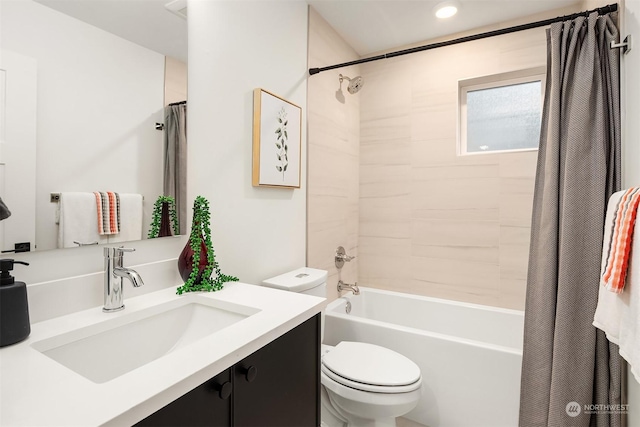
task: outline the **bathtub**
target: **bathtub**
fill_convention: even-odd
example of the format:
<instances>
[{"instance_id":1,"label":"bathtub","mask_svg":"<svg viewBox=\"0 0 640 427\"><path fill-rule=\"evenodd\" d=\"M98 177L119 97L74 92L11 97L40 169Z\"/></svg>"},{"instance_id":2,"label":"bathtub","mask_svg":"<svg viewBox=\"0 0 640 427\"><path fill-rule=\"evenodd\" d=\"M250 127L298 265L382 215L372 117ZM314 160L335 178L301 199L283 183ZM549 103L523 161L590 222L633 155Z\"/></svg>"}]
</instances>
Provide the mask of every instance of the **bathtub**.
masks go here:
<instances>
[{"instance_id":1,"label":"bathtub","mask_svg":"<svg viewBox=\"0 0 640 427\"><path fill-rule=\"evenodd\" d=\"M341 341L356 341L377 344L394 350L408 357L419 365L423 377L422 396L418 406L404 417L430 427L512 427L518 425L518 419L524 312L375 289L360 287L360 295L349 294L330 303L325 310L324 344L335 345ZM345 312L350 304L350 313Z\"/></svg>"}]
</instances>

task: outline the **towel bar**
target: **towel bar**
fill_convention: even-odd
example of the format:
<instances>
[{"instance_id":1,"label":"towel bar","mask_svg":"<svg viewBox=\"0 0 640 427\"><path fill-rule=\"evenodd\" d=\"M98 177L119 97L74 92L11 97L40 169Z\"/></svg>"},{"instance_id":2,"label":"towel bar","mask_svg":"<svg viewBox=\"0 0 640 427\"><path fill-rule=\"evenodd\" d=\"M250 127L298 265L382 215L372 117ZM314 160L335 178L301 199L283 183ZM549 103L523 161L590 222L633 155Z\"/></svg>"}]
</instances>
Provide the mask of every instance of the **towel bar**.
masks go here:
<instances>
[{"instance_id":1,"label":"towel bar","mask_svg":"<svg viewBox=\"0 0 640 427\"><path fill-rule=\"evenodd\" d=\"M50 193L50 202L53 203L58 203L60 200L60 194L62 193ZM142 196L143 202L144 200L144 196Z\"/></svg>"},{"instance_id":2,"label":"towel bar","mask_svg":"<svg viewBox=\"0 0 640 427\"><path fill-rule=\"evenodd\" d=\"M81 247L84 246L98 245L99 243L96 241L88 243L85 243L77 241L73 241L73 243Z\"/></svg>"}]
</instances>

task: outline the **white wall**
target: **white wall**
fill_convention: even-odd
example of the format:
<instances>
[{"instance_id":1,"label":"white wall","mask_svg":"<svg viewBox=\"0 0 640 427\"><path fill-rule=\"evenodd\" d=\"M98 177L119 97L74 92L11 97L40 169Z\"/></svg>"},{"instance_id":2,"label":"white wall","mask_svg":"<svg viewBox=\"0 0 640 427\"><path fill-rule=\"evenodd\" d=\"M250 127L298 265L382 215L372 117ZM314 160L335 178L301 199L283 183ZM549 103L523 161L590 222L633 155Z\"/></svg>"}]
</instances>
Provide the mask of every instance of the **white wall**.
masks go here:
<instances>
[{"instance_id":1,"label":"white wall","mask_svg":"<svg viewBox=\"0 0 640 427\"><path fill-rule=\"evenodd\" d=\"M37 142L36 241L39 250L56 248L55 204L50 203L49 193L65 191L110 191L145 194L147 224L155 198L162 192L162 133L155 130L154 123L162 120L164 74L164 56L118 37L30 0L3 0L1 28L2 48L33 58L37 61ZM6 185L20 185L15 181Z\"/></svg>"},{"instance_id":2,"label":"white wall","mask_svg":"<svg viewBox=\"0 0 640 427\"><path fill-rule=\"evenodd\" d=\"M623 79L622 83L623 97L623 122L624 126L623 135L623 187L640 186L640 121L640 81L638 77L640 73L640 51L636 49L622 56L622 67ZM624 9L623 13L622 38L629 34L633 35L636 39L640 37L640 0L627 0L623 4ZM629 406L628 427L640 426L640 385L630 372L628 378L628 398Z\"/></svg>"},{"instance_id":3,"label":"white wall","mask_svg":"<svg viewBox=\"0 0 640 427\"><path fill-rule=\"evenodd\" d=\"M275 1L214 1L192 0L188 2L189 24L189 46L188 93L189 105L188 184L189 201L202 194L211 204L213 246L224 273L238 276L244 282L255 283L305 264L306 178L306 108L307 48L307 5L303 2ZM256 188L251 185L253 90L259 86L303 107L301 189Z\"/></svg>"}]
</instances>

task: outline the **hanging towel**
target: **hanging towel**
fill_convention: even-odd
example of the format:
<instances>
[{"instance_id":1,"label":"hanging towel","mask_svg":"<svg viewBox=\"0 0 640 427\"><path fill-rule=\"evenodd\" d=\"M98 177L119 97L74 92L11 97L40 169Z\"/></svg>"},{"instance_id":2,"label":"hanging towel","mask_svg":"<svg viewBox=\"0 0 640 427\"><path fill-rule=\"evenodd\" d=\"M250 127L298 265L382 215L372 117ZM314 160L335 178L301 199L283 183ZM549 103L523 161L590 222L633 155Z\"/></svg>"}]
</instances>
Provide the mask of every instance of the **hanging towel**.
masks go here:
<instances>
[{"instance_id":1,"label":"hanging towel","mask_svg":"<svg viewBox=\"0 0 640 427\"><path fill-rule=\"evenodd\" d=\"M628 264L626 283L624 292L620 294L608 291L603 282L599 289L598 303L594 317L593 325L605 332L608 340L618 345L620 355L627 361L636 380L640 382L640 236L640 221L636 221L633 234L637 237L630 242L631 247ZM608 251L614 229L614 223L618 206L626 192L622 191L613 194L609 200L606 214L603 245L603 252L601 268L605 271L609 255Z\"/></svg>"},{"instance_id":2,"label":"hanging towel","mask_svg":"<svg viewBox=\"0 0 640 427\"><path fill-rule=\"evenodd\" d=\"M97 210L97 219L98 233L101 235L107 235L118 234L120 231L120 197L118 193L112 192L94 192Z\"/></svg>"},{"instance_id":3,"label":"hanging towel","mask_svg":"<svg viewBox=\"0 0 640 427\"><path fill-rule=\"evenodd\" d=\"M58 248L79 247L75 242L79 242L83 244L90 244L95 242L102 243L107 243L107 237L98 235L97 214L97 208L94 194L90 192L62 192L58 203L59 215L58 242Z\"/></svg>"},{"instance_id":4,"label":"hanging towel","mask_svg":"<svg viewBox=\"0 0 640 427\"><path fill-rule=\"evenodd\" d=\"M132 241L140 240L144 237L142 236L143 222L143 196L140 194L133 194L119 193L120 207L120 216L119 233L109 237L109 243Z\"/></svg>"},{"instance_id":5,"label":"hanging towel","mask_svg":"<svg viewBox=\"0 0 640 427\"><path fill-rule=\"evenodd\" d=\"M616 198L615 206L608 207L615 209L612 218L612 223L608 225L610 229L610 238L605 241L606 253L603 247L603 258L606 258L601 276L601 284L608 290L617 293L621 293L624 288L628 265L638 205L640 201L640 188L637 187L622 191L620 196Z\"/></svg>"},{"instance_id":6,"label":"hanging towel","mask_svg":"<svg viewBox=\"0 0 640 427\"><path fill-rule=\"evenodd\" d=\"M0 220L3 220L11 216L11 212L1 198L0 199Z\"/></svg>"}]
</instances>

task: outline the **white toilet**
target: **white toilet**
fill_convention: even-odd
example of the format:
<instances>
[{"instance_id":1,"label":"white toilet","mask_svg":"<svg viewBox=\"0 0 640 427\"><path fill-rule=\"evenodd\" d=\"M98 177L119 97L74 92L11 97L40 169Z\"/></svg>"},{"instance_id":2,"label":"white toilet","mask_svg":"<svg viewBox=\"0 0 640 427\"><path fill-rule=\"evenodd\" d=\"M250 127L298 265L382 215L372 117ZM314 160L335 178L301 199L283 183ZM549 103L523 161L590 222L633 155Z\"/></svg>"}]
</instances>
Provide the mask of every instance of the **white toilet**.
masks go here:
<instances>
[{"instance_id":1,"label":"white toilet","mask_svg":"<svg viewBox=\"0 0 640 427\"><path fill-rule=\"evenodd\" d=\"M383 347L366 343L343 341L334 346L322 345L321 366L322 401L322 427L396 427L395 418L404 415L416 406L419 399L422 380L419 367L412 361L399 353ZM327 271L304 267L264 281L261 285L284 290L326 297ZM322 323L322 339L324 335L324 317Z\"/></svg>"}]
</instances>

